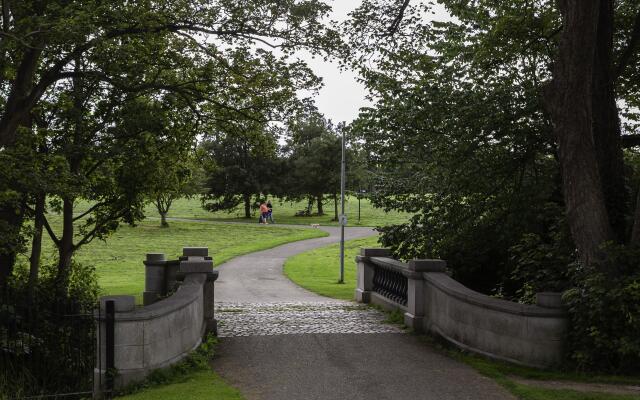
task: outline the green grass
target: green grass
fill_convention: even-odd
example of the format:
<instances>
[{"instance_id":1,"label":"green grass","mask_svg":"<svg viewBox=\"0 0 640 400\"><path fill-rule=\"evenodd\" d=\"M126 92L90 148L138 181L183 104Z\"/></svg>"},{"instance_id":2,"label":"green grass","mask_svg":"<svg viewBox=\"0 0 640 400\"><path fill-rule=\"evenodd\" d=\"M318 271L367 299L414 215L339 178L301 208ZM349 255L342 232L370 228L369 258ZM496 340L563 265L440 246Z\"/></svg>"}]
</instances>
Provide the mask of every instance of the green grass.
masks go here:
<instances>
[{"instance_id":1,"label":"green grass","mask_svg":"<svg viewBox=\"0 0 640 400\"><path fill-rule=\"evenodd\" d=\"M117 398L123 400L155 400L159 399L166 400L241 400L243 398L239 391L225 383L219 376L212 371L200 371L190 374L181 382L150 388L134 394Z\"/></svg>"},{"instance_id":2,"label":"green grass","mask_svg":"<svg viewBox=\"0 0 640 400\"><path fill-rule=\"evenodd\" d=\"M144 285L144 267L143 263L146 253L165 253L168 259L174 259L181 254L182 247L195 246L209 247L209 254L213 256L215 265L219 265L225 261L236 256L273 247L289 242L317 237L326 236L325 232L315 229L304 229L255 224L251 225L197 222L170 221L170 228L160 228L158 221L146 220L134 227L122 226L105 241L96 240L81 248L75 257L76 261L96 266L100 288L103 294L122 294L135 295L139 301ZM43 242L43 256L53 258L54 246L47 238ZM51 216L53 224L59 225L59 217Z\"/></svg>"},{"instance_id":3,"label":"green grass","mask_svg":"<svg viewBox=\"0 0 640 400\"><path fill-rule=\"evenodd\" d=\"M507 389L521 400L638 400L638 395L628 395L577 391L565 389L552 389L522 384L513 380L509 376L516 376L544 380L576 380L580 382L621 383L622 377L615 376L611 377L601 376L588 378L587 376L570 373L537 370L530 368L511 365L457 352L454 356L474 368L482 374L493 379ZM635 381L631 378L624 378L624 382Z\"/></svg>"},{"instance_id":4,"label":"green grass","mask_svg":"<svg viewBox=\"0 0 640 400\"><path fill-rule=\"evenodd\" d=\"M358 199L352 196L346 198L345 211L348 217L348 225L353 226L381 226L406 222L411 215L405 213L393 212L386 213L382 210L372 206L369 200L365 199L361 200L360 222L358 222ZM272 198L272 203L274 207L274 219L277 224L289 224L304 225L315 224L337 226L337 222L332 220L334 216L333 201L326 204L324 210L326 214L323 216L295 217L296 212L306 207L306 202L287 202ZM193 199L179 199L175 201L169 212L169 217L178 218L201 219L231 222L245 222L244 211L240 209L231 212L221 211L212 213L202 209L199 198ZM145 209L145 214L149 217L159 217L154 205L150 204ZM248 221L252 223L257 221L258 215Z\"/></svg>"},{"instance_id":5,"label":"green grass","mask_svg":"<svg viewBox=\"0 0 640 400\"><path fill-rule=\"evenodd\" d=\"M340 263L339 254L339 244L334 244L302 253L288 259L284 265L284 274L295 283L306 289L324 296L340 299L350 300L354 298L354 292L356 284L356 266L354 260L361 247L380 247L377 241L377 236L362 238L345 242L345 267L343 284L338 284Z\"/></svg>"}]
</instances>

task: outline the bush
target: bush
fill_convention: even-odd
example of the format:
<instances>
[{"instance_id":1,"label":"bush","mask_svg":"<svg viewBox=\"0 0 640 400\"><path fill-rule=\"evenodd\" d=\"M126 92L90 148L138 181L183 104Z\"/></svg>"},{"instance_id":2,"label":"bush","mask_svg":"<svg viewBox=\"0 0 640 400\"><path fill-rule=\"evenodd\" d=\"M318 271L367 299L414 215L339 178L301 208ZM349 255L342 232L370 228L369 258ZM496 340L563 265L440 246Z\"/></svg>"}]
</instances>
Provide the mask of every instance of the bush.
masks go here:
<instances>
[{"instance_id":1,"label":"bush","mask_svg":"<svg viewBox=\"0 0 640 400\"><path fill-rule=\"evenodd\" d=\"M631 249L616 245L608 245L604 250L607 256L606 261L591 267L586 267L577 263L573 264L571 272L573 288L565 292L564 299L569 308L571 326L568 339L568 360L581 370L596 370L601 372L630 373L640 372L640 249Z\"/></svg>"},{"instance_id":2,"label":"bush","mask_svg":"<svg viewBox=\"0 0 640 400\"><path fill-rule=\"evenodd\" d=\"M29 292L27 286L28 273L26 265L16 269L9 289L5 292L0 311L0 338L2 342L0 349L0 392L14 393L25 396L66 393L91 390L92 371L95 358L95 324L93 313L97 303L98 287L94 269L74 262L67 287L60 289L56 286L56 266L48 264L42 266L38 283L33 292Z\"/></svg>"},{"instance_id":3,"label":"bush","mask_svg":"<svg viewBox=\"0 0 640 400\"><path fill-rule=\"evenodd\" d=\"M556 209L554 213L553 206L546 207L550 216L545 219L549 226L545 233L528 233L523 235L518 243L510 248L510 257L514 267L511 273L511 278L516 288L515 299L520 302L531 304L535 303L535 294L539 292L562 292L571 287L569 265L573 263L576 258L575 247L571 239L568 226L565 219Z\"/></svg>"}]
</instances>

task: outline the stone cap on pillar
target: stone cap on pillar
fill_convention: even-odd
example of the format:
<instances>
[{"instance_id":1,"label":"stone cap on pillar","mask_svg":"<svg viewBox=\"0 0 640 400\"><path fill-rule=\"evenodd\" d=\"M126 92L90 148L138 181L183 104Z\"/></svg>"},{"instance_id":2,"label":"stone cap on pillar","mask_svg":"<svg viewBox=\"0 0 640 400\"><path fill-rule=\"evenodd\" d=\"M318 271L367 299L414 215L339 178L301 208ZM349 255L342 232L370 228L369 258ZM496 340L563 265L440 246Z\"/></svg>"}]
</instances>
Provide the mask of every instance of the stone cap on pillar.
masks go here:
<instances>
[{"instance_id":1,"label":"stone cap on pillar","mask_svg":"<svg viewBox=\"0 0 640 400\"><path fill-rule=\"evenodd\" d=\"M146 260L143 261L144 265L162 265L166 263L166 257L164 253L147 253L146 256Z\"/></svg>"},{"instance_id":2,"label":"stone cap on pillar","mask_svg":"<svg viewBox=\"0 0 640 400\"><path fill-rule=\"evenodd\" d=\"M391 250L386 248L361 248L360 253L361 256L370 257L389 257L391 254Z\"/></svg>"},{"instance_id":3,"label":"stone cap on pillar","mask_svg":"<svg viewBox=\"0 0 640 400\"><path fill-rule=\"evenodd\" d=\"M446 261L437 259L419 259L415 260L408 260L408 268L410 271L421 272L446 272Z\"/></svg>"},{"instance_id":4,"label":"stone cap on pillar","mask_svg":"<svg viewBox=\"0 0 640 400\"><path fill-rule=\"evenodd\" d=\"M206 247L183 247L183 256L186 257L207 257L208 255L208 248Z\"/></svg>"},{"instance_id":5,"label":"stone cap on pillar","mask_svg":"<svg viewBox=\"0 0 640 400\"><path fill-rule=\"evenodd\" d=\"M179 271L183 273L210 273L213 269L213 261L205 259L205 257L199 256L189 256L187 260L181 261L180 264Z\"/></svg>"}]
</instances>

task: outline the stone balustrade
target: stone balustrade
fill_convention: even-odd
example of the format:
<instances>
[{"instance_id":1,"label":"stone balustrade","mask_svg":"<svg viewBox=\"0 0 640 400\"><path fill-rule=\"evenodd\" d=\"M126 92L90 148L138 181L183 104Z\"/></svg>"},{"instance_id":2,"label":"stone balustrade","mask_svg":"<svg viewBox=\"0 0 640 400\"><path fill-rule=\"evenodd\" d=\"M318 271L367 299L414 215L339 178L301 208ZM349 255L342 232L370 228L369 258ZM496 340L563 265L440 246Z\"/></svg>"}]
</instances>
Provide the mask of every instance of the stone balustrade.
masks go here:
<instances>
[{"instance_id":1,"label":"stone balustrade","mask_svg":"<svg viewBox=\"0 0 640 400\"><path fill-rule=\"evenodd\" d=\"M214 283L219 273L213 270L213 259L209 257L207 248L183 248L183 255L179 260L169 261L161 253L149 253L145 262L145 290L143 294L144 307L135 307L135 296L105 296L100 299L101 310L97 318L98 328L97 364L94 374L94 391L97 398L111 386L116 390L143 379L153 370L169 366L181 360L199 345L207 332L217 332L214 314ZM106 305L110 300L115 307L114 317L109 321L105 315ZM111 344L106 338L109 334L108 324L113 324ZM112 366L108 365L110 357Z\"/></svg>"},{"instance_id":2,"label":"stone balustrade","mask_svg":"<svg viewBox=\"0 0 640 400\"><path fill-rule=\"evenodd\" d=\"M406 263L391 258L388 249L362 249L360 255L356 257L357 269L357 287L355 293L356 301L377 304L388 310L403 310L405 324L417 332L429 332L440 336L458 347L497 359L534 367L549 367L561 363L564 339L567 327L567 316L557 293L539 293L537 305L526 305L494 298L472 291L450 277L446 272L446 262L442 260L412 260Z\"/></svg>"}]
</instances>

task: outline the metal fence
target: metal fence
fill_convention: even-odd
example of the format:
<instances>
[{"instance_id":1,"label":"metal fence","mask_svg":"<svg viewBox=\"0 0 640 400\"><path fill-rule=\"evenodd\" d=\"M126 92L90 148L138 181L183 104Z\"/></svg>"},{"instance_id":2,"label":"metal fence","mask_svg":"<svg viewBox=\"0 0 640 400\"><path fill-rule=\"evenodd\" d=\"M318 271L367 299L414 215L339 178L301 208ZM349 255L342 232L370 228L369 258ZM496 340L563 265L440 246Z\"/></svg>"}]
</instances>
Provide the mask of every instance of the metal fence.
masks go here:
<instances>
[{"instance_id":1,"label":"metal fence","mask_svg":"<svg viewBox=\"0 0 640 400\"><path fill-rule=\"evenodd\" d=\"M86 306L68 298L54 301L31 297L25 292L5 290L0 293L0 307L0 400L51 398L67 399L90 398L93 390L93 373L97 347L95 316L97 309L94 305Z\"/></svg>"}]
</instances>

